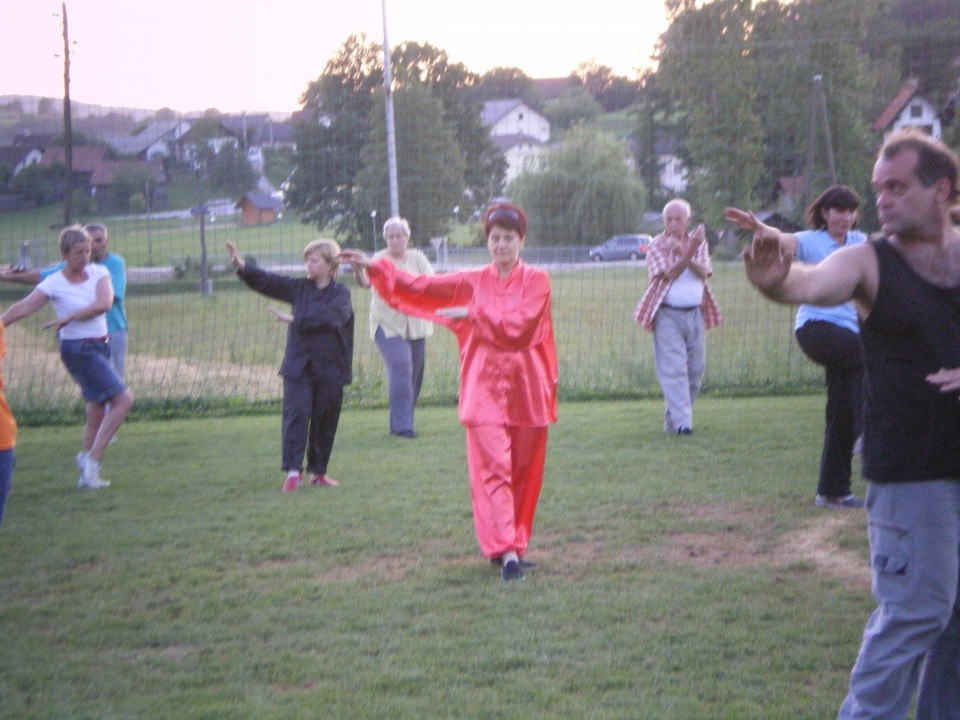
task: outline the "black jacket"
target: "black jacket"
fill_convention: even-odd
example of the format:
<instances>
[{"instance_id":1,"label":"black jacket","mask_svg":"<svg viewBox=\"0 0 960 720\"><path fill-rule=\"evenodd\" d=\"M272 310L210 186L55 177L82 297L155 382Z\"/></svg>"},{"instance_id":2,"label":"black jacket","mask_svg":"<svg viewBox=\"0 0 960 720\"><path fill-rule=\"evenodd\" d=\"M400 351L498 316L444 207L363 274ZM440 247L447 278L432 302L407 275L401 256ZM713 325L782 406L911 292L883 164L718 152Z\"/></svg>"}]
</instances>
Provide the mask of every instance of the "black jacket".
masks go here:
<instances>
[{"instance_id":1,"label":"black jacket","mask_svg":"<svg viewBox=\"0 0 960 720\"><path fill-rule=\"evenodd\" d=\"M272 273L255 267L245 266L238 274L248 287L268 297L290 303L293 319L288 328L285 354L279 373L282 377L292 379L300 378L307 374L348 385L352 382L352 361L354 338L354 318L349 289L335 280L320 290L311 278L293 278Z\"/></svg>"}]
</instances>

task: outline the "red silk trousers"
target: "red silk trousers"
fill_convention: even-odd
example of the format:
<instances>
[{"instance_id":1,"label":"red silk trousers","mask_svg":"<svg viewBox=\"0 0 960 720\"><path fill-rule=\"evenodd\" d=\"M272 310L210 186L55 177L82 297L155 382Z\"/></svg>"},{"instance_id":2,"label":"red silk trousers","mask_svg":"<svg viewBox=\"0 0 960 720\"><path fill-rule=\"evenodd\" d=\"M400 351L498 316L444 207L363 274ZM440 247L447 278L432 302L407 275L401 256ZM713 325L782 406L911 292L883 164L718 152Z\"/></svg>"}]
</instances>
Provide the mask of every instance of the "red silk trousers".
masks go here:
<instances>
[{"instance_id":1,"label":"red silk trousers","mask_svg":"<svg viewBox=\"0 0 960 720\"><path fill-rule=\"evenodd\" d=\"M475 530L481 551L487 558L497 558L512 549L522 557L528 546L543 478L547 441L547 427L501 426L466 426L467 459Z\"/></svg>"}]
</instances>

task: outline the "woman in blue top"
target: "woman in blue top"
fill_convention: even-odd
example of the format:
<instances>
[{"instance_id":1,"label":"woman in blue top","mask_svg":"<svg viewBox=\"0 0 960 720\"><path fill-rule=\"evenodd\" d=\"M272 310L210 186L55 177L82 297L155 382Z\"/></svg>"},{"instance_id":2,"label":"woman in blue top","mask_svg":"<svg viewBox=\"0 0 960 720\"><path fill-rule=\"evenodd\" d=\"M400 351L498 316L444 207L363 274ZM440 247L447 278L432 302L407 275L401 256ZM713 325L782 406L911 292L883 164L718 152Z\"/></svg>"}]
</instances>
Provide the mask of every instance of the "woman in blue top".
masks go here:
<instances>
[{"instance_id":1,"label":"woman in blue top","mask_svg":"<svg viewBox=\"0 0 960 720\"><path fill-rule=\"evenodd\" d=\"M855 444L862 431L863 363L859 334L859 319L852 301L836 306L801 305L796 317L795 334L800 347L810 360L824 367L827 391L826 420L817 494L815 504L822 507L859 508L864 502L851 493L851 463ZM826 190L807 207L806 218L810 230L796 233L795 259L806 264L816 264L838 249L867 241L866 234L852 229L857 222L860 197L854 189L842 185L833 185Z\"/></svg>"}]
</instances>

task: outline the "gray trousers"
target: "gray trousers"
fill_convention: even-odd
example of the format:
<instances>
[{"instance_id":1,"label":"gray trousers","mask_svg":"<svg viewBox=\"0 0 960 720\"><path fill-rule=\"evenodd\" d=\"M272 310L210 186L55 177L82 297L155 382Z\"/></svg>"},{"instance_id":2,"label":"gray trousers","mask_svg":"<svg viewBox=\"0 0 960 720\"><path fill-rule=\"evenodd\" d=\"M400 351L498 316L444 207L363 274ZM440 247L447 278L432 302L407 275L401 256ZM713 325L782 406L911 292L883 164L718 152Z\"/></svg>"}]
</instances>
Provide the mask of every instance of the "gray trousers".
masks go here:
<instances>
[{"instance_id":1,"label":"gray trousers","mask_svg":"<svg viewBox=\"0 0 960 720\"><path fill-rule=\"evenodd\" d=\"M681 427L693 428L692 407L700 390L705 370L705 331L703 315L699 307L688 310L678 310L661 305L654 318L653 334L655 367L665 400L664 432L673 434Z\"/></svg>"},{"instance_id":2,"label":"gray trousers","mask_svg":"<svg viewBox=\"0 0 960 720\"><path fill-rule=\"evenodd\" d=\"M839 711L838 719L902 720L906 716L919 682L915 720L957 720L960 716L960 607L957 590L960 583L960 480L869 484L867 495L868 525L874 596L878 603L864 630L860 651L851 675L849 692Z\"/></svg>"},{"instance_id":3,"label":"gray trousers","mask_svg":"<svg viewBox=\"0 0 960 720\"><path fill-rule=\"evenodd\" d=\"M425 338L410 340L399 337L387 337L379 326L375 333L375 342L384 361L387 371L389 398L389 412L390 432L394 434L410 433L414 431L414 409L421 390L425 365Z\"/></svg>"},{"instance_id":4,"label":"gray trousers","mask_svg":"<svg viewBox=\"0 0 960 720\"><path fill-rule=\"evenodd\" d=\"M125 368L127 352L127 330L118 330L110 333L109 334L110 355L111 363L122 382L125 378Z\"/></svg>"}]
</instances>

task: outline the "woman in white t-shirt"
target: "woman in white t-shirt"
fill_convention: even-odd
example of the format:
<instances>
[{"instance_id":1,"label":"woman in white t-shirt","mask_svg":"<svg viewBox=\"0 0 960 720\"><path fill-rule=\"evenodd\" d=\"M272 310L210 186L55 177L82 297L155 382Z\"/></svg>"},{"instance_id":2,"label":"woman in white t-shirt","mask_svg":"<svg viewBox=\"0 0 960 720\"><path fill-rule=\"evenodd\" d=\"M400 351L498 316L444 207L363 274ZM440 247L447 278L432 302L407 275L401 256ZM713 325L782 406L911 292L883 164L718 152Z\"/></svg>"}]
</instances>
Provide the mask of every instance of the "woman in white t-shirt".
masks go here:
<instances>
[{"instance_id":1,"label":"woman in white t-shirt","mask_svg":"<svg viewBox=\"0 0 960 720\"><path fill-rule=\"evenodd\" d=\"M86 423L82 449L76 459L81 474L77 488L96 489L110 485L99 476L102 458L109 442L130 411L134 398L111 366L105 314L111 307L114 295L109 271L102 266L90 263L91 243L89 235L78 224L64 229L59 235L59 247L65 264L63 269L45 278L30 295L11 306L0 317L0 322L7 326L36 312L49 301L54 307L57 318L44 324L43 329L54 328L58 331L61 360L81 389L85 403Z\"/></svg>"}]
</instances>

